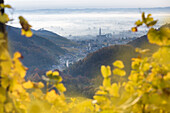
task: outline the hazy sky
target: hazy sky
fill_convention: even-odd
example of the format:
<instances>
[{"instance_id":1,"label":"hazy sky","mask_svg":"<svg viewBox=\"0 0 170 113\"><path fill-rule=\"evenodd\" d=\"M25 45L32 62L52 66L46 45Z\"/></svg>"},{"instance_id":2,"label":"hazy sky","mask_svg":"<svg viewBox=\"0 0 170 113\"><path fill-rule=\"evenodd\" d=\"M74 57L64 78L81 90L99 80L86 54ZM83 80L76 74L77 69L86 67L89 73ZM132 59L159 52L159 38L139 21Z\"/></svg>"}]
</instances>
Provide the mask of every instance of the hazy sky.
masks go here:
<instances>
[{"instance_id":1,"label":"hazy sky","mask_svg":"<svg viewBox=\"0 0 170 113\"><path fill-rule=\"evenodd\" d=\"M165 7L170 6L170 0L4 0L7 2L5 3L11 4L14 8L19 9L47 9L66 8L136 8L153 7Z\"/></svg>"}]
</instances>

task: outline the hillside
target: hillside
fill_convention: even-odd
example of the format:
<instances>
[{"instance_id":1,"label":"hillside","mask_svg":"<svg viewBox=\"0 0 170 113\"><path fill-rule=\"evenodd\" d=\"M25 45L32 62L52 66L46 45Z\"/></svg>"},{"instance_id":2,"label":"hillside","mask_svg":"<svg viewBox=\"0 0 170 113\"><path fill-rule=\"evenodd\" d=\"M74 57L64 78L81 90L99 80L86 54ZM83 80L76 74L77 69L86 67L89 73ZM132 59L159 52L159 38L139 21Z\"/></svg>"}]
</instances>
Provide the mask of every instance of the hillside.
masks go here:
<instances>
[{"instance_id":1,"label":"hillside","mask_svg":"<svg viewBox=\"0 0 170 113\"><path fill-rule=\"evenodd\" d=\"M103 48L95 52L90 54L84 59L74 64L63 72L74 77L75 79L76 80L72 79L71 86L67 83L68 81L66 78L66 87L69 87L70 89L77 90L75 91L80 93L77 95L83 95L91 98L96 89L101 83L103 79L100 71L101 65L110 65L112 68L112 63L116 60L121 60L124 62L125 66L125 70L128 76L130 74L131 64L131 58L137 57L138 55L139 54L135 52L135 49L136 47L146 49L146 48L150 48L152 53L154 51L157 49L157 46L150 44L149 44L146 36L142 36L142 37L136 39L126 45L116 45L108 47ZM116 82L121 79L117 76L112 76L112 82ZM86 79L86 84L77 82L76 78L79 80L77 81L81 81L81 78L83 78L85 82ZM126 81L128 77L127 75L126 78L120 80ZM73 91L71 90L70 90L67 92L70 96L70 93L68 93ZM79 83L78 86L75 84Z\"/></svg>"},{"instance_id":2,"label":"hillside","mask_svg":"<svg viewBox=\"0 0 170 113\"><path fill-rule=\"evenodd\" d=\"M39 29L41 30L33 30L33 33L37 35L45 38L51 41L57 45L60 46L64 47L63 46L65 47L72 46L76 45L77 44L73 42L68 39L57 34L50 31Z\"/></svg>"},{"instance_id":3,"label":"hillside","mask_svg":"<svg viewBox=\"0 0 170 113\"><path fill-rule=\"evenodd\" d=\"M88 77L93 78L99 75L100 75L100 69L101 65L112 65L113 62L118 59L123 61L125 63L126 67L126 71L128 71L130 67L131 57L138 55L135 52L133 47L129 45L116 45L114 46L106 47L99 50L95 52L88 55L85 59L81 60L70 67L66 72L70 72L68 73L73 76L77 76L79 75Z\"/></svg>"},{"instance_id":4,"label":"hillside","mask_svg":"<svg viewBox=\"0 0 170 113\"><path fill-rule=\"evenodd\" d=\"M112 63L116 60L121 60L123 61L125 65L125 69L128 75L131 68L131 58L136 57L139 55L135 52L135 48L150 49L150 53L146 55L151 55L149 54L157 50L158 48L157 46L149 43L146 35L143 36L138 38L132 41L125 45L117 45L103 48L95 52L88 55L85 59L81 60L78 62L74 64L68 69L65 70L65 72L73 76L77 76L79 75L88 77L92 78L98 76L96 75L100 75L100 69L101 65L112 65Z\"/></svg>"},{"instance_id":5,"label":"hillside","mask_svg":"<svg viewBox=\"0 0 170 113\"><path fill-rule=\"evenodd\" d=\"M10 49L11 54L12 54L17 51L21 52L24 58L22 61L24 64L26 66L31 70L37 67L37 68L44 69L48 69L49 67L50 66L58 63L57 58L57 56L65 54L67 51L61 48L53 42L49 40L48 39L43 37L36 34L34 34L31 38L27 38L23 36L21 36L21 29L9 26L7 26L8 37L9 41Z\"/></svg>"},{"instance_id":6,"label":"hillside","mask_svg":"<svg viewBox=\"0 0 170 113\"><path fill-rule=\"evenodd\" d=\"M151 44L148 42L147 35L145 35L132 41L127 44L130 45L131 45L136 48L146 49L150 49L152 53L153 52L155 51L159 48L157 47L159 46Z\"/></svg>"}]
</instances>

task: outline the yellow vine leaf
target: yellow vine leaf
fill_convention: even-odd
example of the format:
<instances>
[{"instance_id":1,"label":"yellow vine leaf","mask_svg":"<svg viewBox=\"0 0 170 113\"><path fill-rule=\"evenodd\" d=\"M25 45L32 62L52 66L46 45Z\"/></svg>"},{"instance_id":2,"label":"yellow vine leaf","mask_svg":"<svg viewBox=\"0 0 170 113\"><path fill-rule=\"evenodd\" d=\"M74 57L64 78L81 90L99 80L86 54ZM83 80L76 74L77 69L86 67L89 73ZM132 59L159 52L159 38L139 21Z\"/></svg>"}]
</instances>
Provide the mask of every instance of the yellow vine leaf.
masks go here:
<instances>
[{"instance_id":1,"label":"yellow vine leaf","mask_svg":"<svg viewBox=\"0 0 170 113\"><path fill-rule=\"evenodd\" d=\"M55 80L57 80L58 83L62 82L62 80L63 80L61 76L53 76Z\"/></svg>"},{"instance_id":2,"label":"yellow vine leaf","mask_svg":"<svg viewBox=\"0 0 170 113\"><path fill-rule=\"evenodd\" d=\"M2 87L6 89L9 85L10 83L10 81L8 77L4 77L1 79L1 83Z\"/></svg>"},{"instance_id":3,"label":"yellow vine leaf","mask_svg":"<svg viewBox=\"0 0 170 113\"><path fill-rule=\"evenodd\" d=\"M25 36L28 37L32 37L33 34L31 30L27 30L29 31L25 31Z\"/></svg>"},{"instance_id":4,"label":"yellow vine leaf","mask_svg":"<svg viewBox=\"0 0 170 113\"><path fill-rule=\"evenodd\" d=\"M0 46L0 60L1 74L2 77L6 76L10 73L11 69L11 67L12 63L11 58L6 47L5 49L1 44Z\"/></svg>"},{"instance_id":5,"label":"yellow vine leaf","mask_svg":"<svg viewBox=\"0 0 170 113\"><path fill-rule=\"evenodd\" d=\"M110 94L116 97L119 97L119 86L115 83L113 84L112 84L110 89L109 92Z\"/></svg>"},{"instance_id":6,"label":"yellow vine leaf","mask_svg":"<svg viewBox=\"0 0 170 113\"><path fill-rule=\"evenodd\" d=\"M124 86L128 83L124 82L123 81L122 86Z\"/></svg>"},{"instance_id":7,"label":"yellow vine leaf","mask_svg":"<svg viewBox=\"0 0 170 113\"><path fill-rule=\"evenodd\" d=\"M0 104L0 113L3 113L4 111L4 106L1 102Z\"/></svg>"},{"instance_id":8,"label":"yellow vine leaf","mask_svg":"<svg viewBox=\"0 0 170 113\"><path fill-rule=\"evenodd\" d=\"M14 59L22 58L20 57L22 56L20 52L15 52L14 55Z\"/></svg>"},{"instance_id":9,"label":"yellow vine leaf","mask_svg":"<svg viewBox=\"0 0 170 113\"><path fill-rule=\"evenodd\" d=\"M138 69L140 65L141 61L141 60L137 58L133 59L135 58L132 59L133 61L131 65L132 69Z\"/></svg>"},{"instance_id":10,"label":"yellow vine leaf","mask_svg":"<svg viewBox=\"0 0 170 113\"><path fill-rule=\"evenodd\" d=\"M138 81L138 75L139 77L138 73L134 73L132 74L127 78L130 80L136 82Z\"/></svg>"},{"instance_id":11,"label":"yellow vine leaf","mask_svg":"<svg viewBox=\"0 0 170 113\"><path fill-rule=\"evenodd\" d=\"M149 102L153 104L160 105L163 100L160 95L159 97L159 95L160 94L155 93L151 95L149 99Z\"/></svg>"},{"instance_id":12,"label":"yellow vine leaf","mask_svg":"<svg viewBox=\"0 0 170 113\"><path fill-rule=\"evenodd\" d=\"M6 90L4 88L0 87L0 103L4 103L6 99Z\"/></svg>"},{"instance_id":13,"label":"yellow vine leaf","mask_svg":"<svg viewBox=\"0 0 170 113\"><path fill-rule=\"evenodd\" d=\"M13 104L9 102L10 103L6 103L5 106L5 110L7 113L11 113L13 109Z\"/></svg>"},{"instance_id":14,"label":"yellow vine leaf","mask_svg":"<svg viewBox=\"0 0 170 113\"><path fill-rule=\"evenodd\" d=\"M127 73L123 70L117 68L113 70L113 74L121 76L125 76L126 74Z\"/></svg>"},{"instance_id":15,"label":"yellow vine leaf","mask_svg":"<svg viewBox=\"0 0 170 113\"><path fill-rule=\"evenodd\" d=\"M99 112L100 110L100 106L96 104L95 105L95 111Z\"/></svg>"},{"instance_id":16,"label":"yellow vine leaf","mask_svg":"<svg viewBox=\"0 0 170 113\"><path fill-rule=\"evenodd\" d=\"M26 33L27 32L23 29L21 29L21 35L25 35Z\"/></svg>"},{"instance_id":17,"label":"yellow vine leaf","mask_svg":"<svg viewBox=\"0 0 170 113\"><path fill-rule=\"evenodd\" d=\"M52 74L53 73L52 70L50 70L46 72L47 77L48 76Z\"/></svg>"},{"instance_id":18,"label":"yellow vine leaf","mask_svg":"<svg viewBox=\"0 0 170 113\"><path fill-rule=\"evenodd\" d=\"M111 79L109 78L105 78L103 81L103 86L106 87L110 87L111 85Z\"/></svg>"},{"instance_id":19,"label":"yellow vine leaf","mask_svg":"<svg viewBox=\"0 0 170 113\"><path fill-rule=\"evenodd\" d=\"M148 37L149 42L155 44L159 45L160 46L165 46L170 45L170 34L169 36L170 32L170 28L166 27L162 27L164 28L160 28L160 30L157 30L153 28L150 29L147 35Z\"/></svg>"},{"instance_id":20,"label":"yellow vine leaf","mask_svg":"<svg viewBox=\"0 0 170 113\"><path fill-rule=\"evenodd\" d=\"M107 66L107 67L103 65L101 67L101 72L104 78L109 77L111 75L111 71L110 66Z\"/></svg>"},{"instance_id":21,"label":"yellow vine leaf","mask_svg":"<svg viewBox=\"0 0 170 113\"><path fill-rule=\"evenodd\" d=\"M108 93L106 91L100 90L95 93L98 95L106 95Z\"/></svg>"},{"instance_id":22,"label":"yellow vine leaf","mask_svg":"<svg viewBox=\"0 0 170 113\"><path fill-rule=\"evenodd\" d=\"M0 22L2 23L6 23L10 20L7 14L6 13L2 14L0 12Z\"/></svg>"},{"instance_id":23,"label":"yellow vine leaf","mask_svg":"<svg viewBox=\"0 0 170 113\"><path fill-rule=\"evenodd\" d=\"M51 113L50 110L50 105L46 102L42 101L44 100L39 100L38 99L34 100L30 102L28 107L26 108L28 109L27 113Z\"/></svg>"},{"instance_id":24,"label":"yellow vine leaf","mask_svg":"<svg viewBox=\"0 0 170 113\"><path fill-rule=\"evenodd\" d=\"M47 92L46 96L46 100L51 103L53 103L59 96L60 95L56 94L55 90L51 90L50 92Z\"/></svg>"},{"instance_id":25,"label":"yellow vine leaf","mask_svg":"<svg viewBox=\"0 0 170 113\"><path fill-rule=\"evenodd\" d=\"M107 98L103 96L99 95L98 97L98 95L94 95L93 97L96 101L97 99L97 103L101 103L106 101Z\"/></svg>"},{"instance_id":26,"label":"yellow vine leaf","mask_svg":"<svg viewBox=\"0 0 170 113\"><path fill-rule=\"evenodd\" d=\"M66 89L63 84L64 83L60 83L56 85L57 90L61 92L65 92L66 90Z\"/></svg>"},{"instance_id":27,"label":"yellow vine leaf","mask_svg":"<svg viewBox=\"0 0 170 113\"><path fill-rule=\"evenodd\" d=\"M143 22L139 20L138 21L137 20L135 24L136 26L140 26L144 23Z\"/></svg>"},{"instance_id":28,"label":"yellow vine leaf","mask_svg":"<svg viewBox=\"0 0 170 113\"><path fill-rule=\"evenodd\" d=\"M27 68L23 66L20 60L18 59L22 57L21 53L17 52L16 53L15 51L13 60L14 64L14 71L17 73L23 78L25 77Z\"/></svg>"},{"instance_id":29,"label":"yellow vine leaf","mask_svg":"<svg viewBox=\"0 0 170 113\"><path fill-rule=\"evenodd\" d=\"M170 80L170 71L165 77L164 75L164 80Z\"/></svg>"},{"instance_id":30,"label":"yellow vine leaf","mask_svg":"<svg viewBox=\"0 0 170 113\"><path fill-rule=\"evenodd\" d=\"M41 82L38 83L38 88L43 88L44 86L45 85Z\"/></svg>"},{"instance_id":31,"label":"yellow vine leaf","mask_svg":"<svg viewBox=\"0 0 170 113\"><path fill-rule=\"evenodd\" d=\"M52 76L59 76L59 72L58 71L54 71L52 74Z\"/></svg>"},{"instance_id":32,"label":"yellow vine leaf","mask_svg":"<svg viewBox=\"0 0 170 113\"><path fill-rule=\"evenodd\" d=\"M124 69L124 65L122 61L118 60L114 62L113 65L114 66L122 69L123 67Z\"/></svg>"},{"instance_id":33,"label":"yellow vine leaf","mask_svg":"<svg viewBox=\"0 0 170 113\"><path fill-rule=\"evenodd\" d=\"M33 91L32 94L35 98L43 98L43 94L44 95L41 89L35 89L34 93Z\"/></svg>"},{"instance_id":34,"label":"yellow vine leaf","mask_svg":"<svg viewBox=\"0 0 170 113\"><path fill-rule=\"evenodd\" d=\"M22 27L21 31L21 35L25 35L27 37L31 37L33 34L31 30L31 26L32 27L24 17L20 16L19 17L20 23Z\"/></svg>"},{"instance_id":35,"label":"yellow vine leaf","mask_svg":"<svg viewBox=\"0 0 170 113\"><path fill-rule=\"evenodd\" d=\"M143 70L144 71L148 71L150 69L151 65L148 63L144 63Z\"/></svg>"},{"instance_id":36,"label":"yellow vine leaf","mask_svg":"<svg viewBox=\"0 0 170 113\"><path fill-rule=\"evenodd\" d=\"M13 86L13 89L11 89L19 92L19 93L23 93L24 91L24 89L21 84L18 83L17 85L16 82ZM29 100L29 98L25 98L27 97L23 98ZM26 94L26 93L25 92L25 94Z\"/></svg>"},{"instance_id":37,"label":"yellow vine leaf","mask_svg":"<svg viewBox=\"0 0 170 113\"><path fill-rule=\"evenodd\" d=\"M170 48L168 47L161 47L163 48L159 48L159 50L153 54L153 58L154 58L160 63L166 65L170 70Z\"/></svg>"},{"instance_id":38,"label":"yellow vine leaf","mask_svg":"<svg viewBox=\"0 0 170 113\"><path fill-rule=\"evenodd\" d=\"M30 81L23 83L23 87L27 89L29 89L33 88L33 83Z\"/></svg>"}]
</instances>

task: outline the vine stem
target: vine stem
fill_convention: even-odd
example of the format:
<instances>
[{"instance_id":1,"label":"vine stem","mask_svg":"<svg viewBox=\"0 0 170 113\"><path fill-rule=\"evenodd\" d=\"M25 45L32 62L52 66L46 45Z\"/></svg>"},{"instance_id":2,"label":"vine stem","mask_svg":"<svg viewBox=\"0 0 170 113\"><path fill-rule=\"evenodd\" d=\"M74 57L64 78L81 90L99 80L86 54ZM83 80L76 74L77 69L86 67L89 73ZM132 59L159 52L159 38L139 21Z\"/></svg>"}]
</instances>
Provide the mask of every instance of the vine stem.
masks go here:
<instances>
[{"instance_id":1,"label":"vine stem","mask_svg":"<svg viewBox=\"0 0 170 113\"><path fill-rule=\"evenodd\" d=\"M142 111L142 113L145 113L145 104L143 104Z\"/></svg>"},{"instance_id":2,"label":"vine stem","mask_svg":"<svg viewBox=\"0 0 170 113\"><path fill-rule=\"evenodd\" d=\"M4 36L0 38L3 38L0 40L4 40L6 42L2 43L2 46L6 48L8 51L8 40L7 36L6 27L5 23L0 22L0 32L4 34ZM1 7L0 8L0 13L2 16L5 12L5 9ZM0 4L4 4L4 0L0 0Z\"/></svg>"}]
</instances>

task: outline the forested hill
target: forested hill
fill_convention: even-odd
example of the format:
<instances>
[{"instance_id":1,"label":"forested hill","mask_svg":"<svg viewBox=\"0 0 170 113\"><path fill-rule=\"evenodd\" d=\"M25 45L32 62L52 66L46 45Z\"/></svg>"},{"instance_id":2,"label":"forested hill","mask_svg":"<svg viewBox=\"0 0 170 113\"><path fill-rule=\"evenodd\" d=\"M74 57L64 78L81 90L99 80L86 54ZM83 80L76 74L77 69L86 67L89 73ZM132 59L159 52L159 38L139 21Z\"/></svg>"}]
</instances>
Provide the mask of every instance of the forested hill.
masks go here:
<instances>
[{"instance_id":1,"label":"forested hill","mask_svg":"<svg viewBox=\"0 0 170 113\"><path fill-rule=\"evenodd\" d=\"M39 30L33 30L33 33L37 35L45 38L51 41L57 45L59 46L63 46L67 47L76 45L77 44L68 39L57 34L50 31L45 30L41 29Z\"/></svg>"},{"instance_id":2,"label":"forested hill","mask_svg":"<svg viewBox=\"0 0 170 113\"><path fill-rule=\"evenodd\" d=\"M61 48L56 42L58 41L62 44L60 40L63 38L64 41L62 42L67 43L71 43L71 41L67 40L64 38L56 34L56 38L54 33L53 36L52 36L45 33L46 35L42 35L38 33L36 34L35 32L34 35L30 38L26 38L25 36L21 36L21 30L22 29L9 26L7 26L6 29L7 29L11 55L15 52L17 51L21 52L24 58L23 57L22 61L24 64L26 66L31 69L37 68L44 69L48 69L49 66L56 64L58 64L57 58L56 58L57 56L65 54L67 52L66 50ZM53 39L53 41L48 39L49 38ZM42 33L43 34L43 30Z\"/></svg>"},{"instance_id":3,"label":"forested hill","mask_svg":"<svg viewBox=\"0 0 170 113\"><path fill-rule=\"evenodd\" d=\"M79 75L88 77L93 78L99 75L101 75L100 73L100 69L101 65L112 65L112 63L116 60L121 60L123 61L125 65L125 69L128 75L131 68L131 58L136 57L139 55L135 52L135 48L150 49L150 51L147 55L146 53L147 56L154 52L158 49L158 46L153 44L151 44L148 42L147 35L144 35L130 42L126 45L117 45L103 48L93 53L91 53L84 59L74 64L64 71L64 72L73 76L79 76ZM160 27L169 27L170 29L170 24L166 24Z\"/></svg>"},{"instance_id":4,"label":"forested hill","mask_svg":"<svg viewBox=\"0 0 170 113\"><path fill-rule=\"evenodd\" d=\"M85 59L81 60L78 62L74 64L64 71L67 73L68 73L73 76L79 76L77 75L86 76L92 78L97 77L95 76L101 75L100 73L100 69L101 65L112 65L112 63L116 60L121 60L125 63L126 67L126 71L128 71L130 67L131 59L133 57L137 56L137 54L136 54L133 46L127 45L114 45L116 46L105 47L95 52L88 55Z\"/></svg>"},{"instance_id":5,"label":"forested hill","mask_svg":"<svg viewBox=\"0 0 170 113\"><path fill-rule=\"evenodd\" d=\"M141 37L136 39L135 40L128 43L128 45L131 45L136 48L146 49L150 49L151 52L153 52L158 49L158 46L157 46L153 44L151 44L148 42L147 35L145 35Z\"/></svg>"},{"instance_id":6,"label":"forested hill","mask_svg":"<svg viewBox=\"0 0 170 113\"><path fill-rule=\"evenodd\" d=\"M100 69L101 65L109 65L111 66L114 61L117 60L121 60L123 61L125 65L125 69L127 73L128 74L129 74L131 67L131 58L137 57L138 55L139 54L135 52L135 48L141 48L145 49L147 48L151 50L150 52L157 50L157 46L149 43L148 42L147 35L140 37L136 39L131 42L130 42L126 45L117 45L103 48L95 52L88 55L85 59L81 60L78 62L74 64L67 69L66 68L65 73L68 73L73 76L77 76L79 75L88 77L93 78L99 75L101 75L100 73Z\"/></svg>"}]
</instances>

